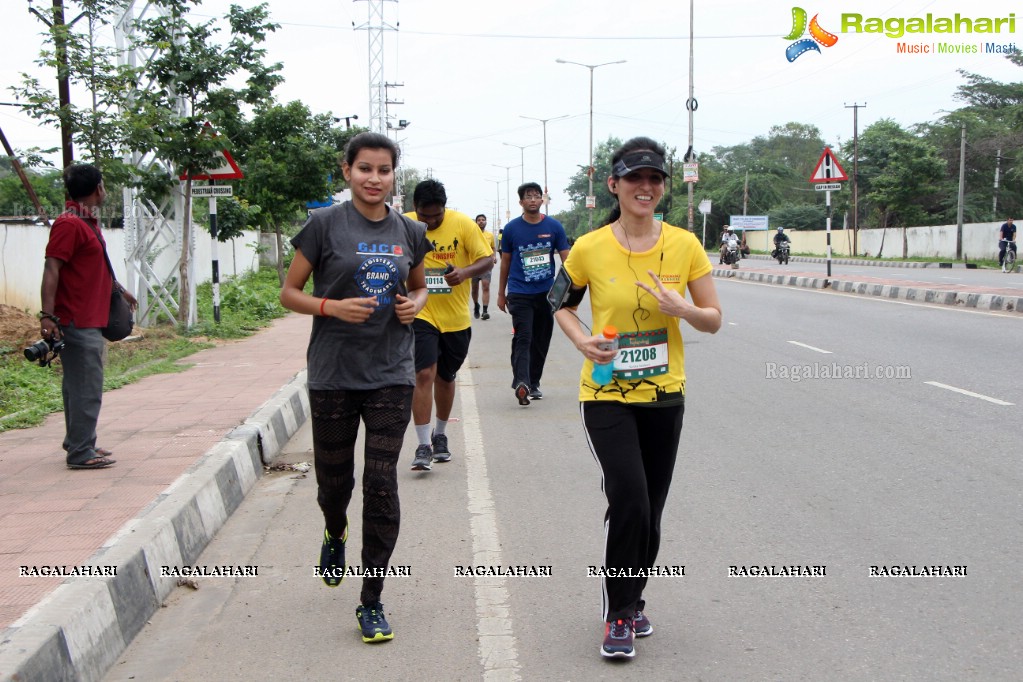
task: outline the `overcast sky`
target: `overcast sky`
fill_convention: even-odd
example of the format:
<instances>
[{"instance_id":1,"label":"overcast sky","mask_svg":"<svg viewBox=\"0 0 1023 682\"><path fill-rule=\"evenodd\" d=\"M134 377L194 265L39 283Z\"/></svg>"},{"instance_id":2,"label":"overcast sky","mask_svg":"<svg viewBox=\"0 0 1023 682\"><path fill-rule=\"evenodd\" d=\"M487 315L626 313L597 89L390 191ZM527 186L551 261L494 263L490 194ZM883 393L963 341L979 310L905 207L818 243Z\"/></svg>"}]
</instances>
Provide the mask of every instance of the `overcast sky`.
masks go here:
<instances>
[{"instance_id":1,"label":"overcast sky","mask_svg":"<svg viewBox=\"0 0 1023 682\"><path fill-rule=\"evenodd\" d=\"M564 118L547 124L547 162L552 214L569 207L564 189L571 175L588 163L589 69L554 61L559 58L585 64L627 61L594 69L594 142L646 134L684 152L688 145L689 3L678 0L633 3L603 0L521 0L512 3L475 0L400 0L384 2L387 20L399 29L385 34L384 64L386 81L405 84L390 93L404 104L390 106L391 117L411 122L401 134L405 165L429 172L447 185L450 207L494 217L498 201L503 225L510 195L513 217L519 213L515 191L522 177L544 184L542 124L521 117ZM695 151L742 143L790 121L816 125L829 145L853 138L853 111L844 105L867 103L859 112L860 131L879 118L892 118L905 125L932 120L961 105L952 98L963 69L1001 81L1023 81L1023 71L996 54L897 54L897 40L882 35L842 31L842 13L884 18L942 17L1007 18L1019 5L1003 0L944 1L878 0L755 2L744 0L696 0L694 25ZM272 19L282 26L267 42L268 60L283 62L284 84L276 91L279 101L301 100L317 113L358 114L360 124L369 123L368 33L352 28L367 23L368 1L302 0L271 3ZM13 101L6 87L18 81L20 71L40 72L33 62L41 44L42 24L20 3L6 0L4 58L0 67L1 101ZM14 107L0 107L0 125L15 148L59 146L59 131L40 126ZM796 5L819 17L820 27L838 36L837 43L786 61ZM986 42L1023 47L1023 11L1015 20L1016 32L907 35L901 41L979 46ZM194 13L204 18L225 13L227 0L207 0ZM99 40L113 42L112 29L105 28ZM80 6L67 0L71 19ZM49 0L34 0L40 10L50 6ZM78 102L88 101L85 93L73 93Z\"/></svg>"}]
</instances>

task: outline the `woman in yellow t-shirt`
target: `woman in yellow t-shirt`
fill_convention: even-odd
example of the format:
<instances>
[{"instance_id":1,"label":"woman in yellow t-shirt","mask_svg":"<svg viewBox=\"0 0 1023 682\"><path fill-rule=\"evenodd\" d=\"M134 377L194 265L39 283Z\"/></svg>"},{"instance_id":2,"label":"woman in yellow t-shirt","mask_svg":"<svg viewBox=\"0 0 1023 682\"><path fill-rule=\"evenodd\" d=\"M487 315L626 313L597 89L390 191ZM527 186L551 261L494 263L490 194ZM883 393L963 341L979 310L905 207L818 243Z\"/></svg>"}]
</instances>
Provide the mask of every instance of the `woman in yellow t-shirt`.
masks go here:
<instances>
[{"instance_id":1,"label":"woman in yellow t-shirt","mask_svg":"<svg viewBox=\"0 0 1023 682\"><path fill-rule=\"evenodd\" d=\"M603 583L603 615L606 622L601 654L610 658L635 656L633 638L650 635L654 629L644 611L645 575L654 564L660 543L660 521L675 464L683 418L685 385L684 356L680 319L699 331L714 333L721 327L721 312L706 252L692 233L656 220L653 214L665 191L664 147L647 137L629 139L612 157L612 174L607 183L618 203L604 226L577 239L563 267L571 280L566 301L555 315L560 327L585 358L580 379L580 409L588 442L601 471L607 504ZM594 335L582 329L575 310L588 287ZM594 364L614 361L612 378L605 385L593 378ZM606 349L605 327L616 328L617 350ZM684 298L687 287L693 302Z\"/></svg>"}]
</instances>

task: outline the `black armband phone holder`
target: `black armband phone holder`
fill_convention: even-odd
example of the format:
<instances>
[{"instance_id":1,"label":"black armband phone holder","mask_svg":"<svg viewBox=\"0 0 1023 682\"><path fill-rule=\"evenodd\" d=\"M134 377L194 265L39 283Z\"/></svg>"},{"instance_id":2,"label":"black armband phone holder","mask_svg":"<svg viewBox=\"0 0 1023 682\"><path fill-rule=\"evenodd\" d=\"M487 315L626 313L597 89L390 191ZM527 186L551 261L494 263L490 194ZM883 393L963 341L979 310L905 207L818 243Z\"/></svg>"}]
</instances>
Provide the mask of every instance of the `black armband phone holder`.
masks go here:
<instances>
[{"instance_id":1,"label":"black armband phone holder","mask_svg":"<svg viewBox=\"0 0 1023 682\"><path fill-rule=\"evenodd\" d=\"M552 312L556 312L564 307L577 307L583 298L586 290L585 285L581 288L574 288L572 281L563 266L556 276L553 284L547 296Z\"/></svg>"},{"instance_id":2,"label":"black armband phone holder","mask_svg":"<svg viewBox=\"0 0 1023 682\"><path fill-rule=\"evenodd\" d=\"M570 287L563 303L561 307L577 307L582 301L585 295L586 287L575 289Z\"/></svg>"}]
</instances>

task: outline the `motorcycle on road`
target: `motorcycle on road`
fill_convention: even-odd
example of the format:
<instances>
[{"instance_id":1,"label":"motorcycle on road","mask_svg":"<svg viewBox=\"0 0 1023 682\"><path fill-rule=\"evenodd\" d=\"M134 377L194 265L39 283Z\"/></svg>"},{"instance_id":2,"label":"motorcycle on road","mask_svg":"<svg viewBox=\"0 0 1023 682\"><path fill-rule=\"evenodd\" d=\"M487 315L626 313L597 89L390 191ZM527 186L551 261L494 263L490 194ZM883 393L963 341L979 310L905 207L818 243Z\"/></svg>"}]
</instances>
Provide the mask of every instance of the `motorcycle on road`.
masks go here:
<instances>
[{"instance_id":1,"label":"motorcycle on road","mask_svg":"<svg viewBox=\"0 0 1023 682\"><path fill-rule=\"evenodd\" d=\"M778 260L779 264L788 264L790 255L790 243L786 241L782 241L776 248L772 255Z\"/></svg>"}]
</instances>

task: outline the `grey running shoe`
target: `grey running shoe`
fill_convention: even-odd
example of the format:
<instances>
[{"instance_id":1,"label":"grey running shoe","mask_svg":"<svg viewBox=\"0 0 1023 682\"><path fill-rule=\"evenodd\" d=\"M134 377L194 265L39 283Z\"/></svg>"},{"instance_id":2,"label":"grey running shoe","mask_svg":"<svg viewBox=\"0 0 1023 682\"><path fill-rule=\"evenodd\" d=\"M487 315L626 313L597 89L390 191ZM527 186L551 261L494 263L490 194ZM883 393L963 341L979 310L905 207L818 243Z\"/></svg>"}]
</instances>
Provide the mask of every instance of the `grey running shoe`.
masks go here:
<instances>
[{"instance_id":1,"label":"grey running shoe","mask_svg":"<svg viewBox=\"0 0 1023 682\"><path fill-rule=\"evenodd\" d=\"M539 400L543 398L543 395L541 391L538 386L533 388L529 391L529 398L532 400Z\"/></svg>"},{"instance_id":2,"label":"grey running shoe","mask_svg":"<svg viewBox=\"0 0 1023 682\"><path fill-rule=\"evenodd\" d=\"M530 404L529 395L529 388L523 383L519 383L515 389L515 395L518 400L518 403L522 406L527 406Z\"/></svg>"},{"instance_id":3,"label":"grey running shoe","mask_svg":"<svg viewBox=\"0 0 1023 682\"><path fill-rule=\"evenodd\" d=\"M634 639L631 620L619 619L615 621L606 623L605 635L601 649L601 655L610 658L616 658L620 657L631 658L635 656Z\"/></svg>"},{"instance_id":4,"label":"grey running shoe","mask_svg":"<svg viewBox=\"0 0 1023 682\"><path fill-rule=\"evenodd\" d=\"M431 438L432 444L433 462L448 462L451 458L451 453L448 447L448 442L446 434L434 434Z\"/></svg>"},{"instance_id":5,"label":"grey running shoe","mask_svg":"<svg viewBox=\"0 0 1023 682\"><path fill-rule=\"evenodd\" d=\"M648 617L640 610L636 610L633 619L633 632L636 637L645 637L651 635L653 632L653 627Z\"/></svg>"},{"instance_id":6,"label":"grey running shoe","mask_svg":"<svg viewBox=\"0 0 1023 682\"><path fill-rule=\"evenodd\" d=\"M417 471L430 471L433 458L433 453L430 445L419 445L416 450L414 460L410 470Z\"/></svg>"}]
</instances>

